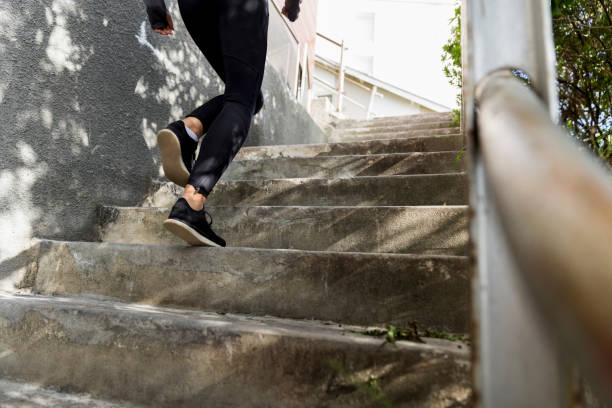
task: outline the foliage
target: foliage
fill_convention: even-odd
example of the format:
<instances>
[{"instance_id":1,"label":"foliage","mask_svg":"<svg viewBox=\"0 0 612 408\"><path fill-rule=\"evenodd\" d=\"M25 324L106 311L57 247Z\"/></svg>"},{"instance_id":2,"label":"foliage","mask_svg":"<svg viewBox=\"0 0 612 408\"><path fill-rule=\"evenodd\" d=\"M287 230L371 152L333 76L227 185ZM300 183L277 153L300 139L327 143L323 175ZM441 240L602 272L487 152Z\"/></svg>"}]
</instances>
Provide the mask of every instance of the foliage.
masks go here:
<instances>
[{"instance_id":1,"label":"foliage","mask_svg":"<svg viewBox=\"0 0 612 408\"><path fill-rule=\"evenodd\" d=\"M562 121L571 135L580 140L612 166L612 4L609 0L552 0L553 25L556 48L558 78L559 106ZM460 5L455 8L455 15L451 20L451 37L443 48L444 72L453 86L461 87L461 32Z\"/></svg>"},{"instance_id":2,"label":"foliage","mask_svg":"<svg viewBox=\"0 0 612 408\"><path fill-rule=\"evenodd\" d=\"M421 343L424 343L422 337L442 339L452 341L461 341L465 342L469 341L466 337L453 334L440 332L431 329L419 330L417 322L412 322L407 328L399 328L390 324L387 329L369 329L362 332L362 334L375 337L384 337L387 342L394 343L397 341L409 341Z\"/></svg>"},{"instance_id":3,"label":"foliage","mask_svg":"<svg viewBox=\"0 0 612 408\"><path fill-rule=\"evenodd\" d=\"M451 37L443 47L442 61L444 65L443 70L444 74L448 78L450 83L457 88L461 88L462 81L461 68L462 64L461 49L461 7L459 4L455 9L454 17L449 21L451 28Z\"/></svg>"},{"instance_id":4,"label":"foliage","mask_svg":"<svg viewBox=\"0 0 612 408\"><path fill-rule=\"evenodd\" d=\"M336 376L343 382L351 388L364 395L377 404L375 405L385 408L392 408L393 406L392 402L386 395L380 383L380 379L376 376L370 375L367 380L363 381L358 374L354 373L353 374L349 373L342 363L336 360L331 359L326 362L334 371Z\"/></svg>"},{"instance_id":5,"label":"foliage","mask_svg":"<svg viewBox=\"0 0 612 408\"><path fill-rule=\"evenodd\" d=\"M443 71L451 84L461 90L462 82L462 67L461 44L461 7L459 4L455 9L454 16L449 21L451 29L451 37L443 47L442 61L443 63ZM454 108L453 113L454 124L457 125L460 123L460 110ZM456 97L458 106L461 106L461 92L459 92Z\"/></svg>"},{"instance_id":6,"label":"foliage","mask_svg":"<svg viewBox=\"0 0 612 408\"><path fill-rule=\"evenodd\" d=\"M458 153L455 160L455 164L454 165L455 169L457 169L460 161L465 151L465 148L462 148Z\"/></svg>"},{"instance_id":7,"label":"foliage","mask_svg":"<svg viewBox=\"0 0 612 408\"><path fill-rule=\"evenodd\" d=\"M608 163L612 165L612 7L612 3L605 0L552 0L554 36L556 47L560 108L562 120L571 134L585 142Z\"/></svg>"}]
</instances>

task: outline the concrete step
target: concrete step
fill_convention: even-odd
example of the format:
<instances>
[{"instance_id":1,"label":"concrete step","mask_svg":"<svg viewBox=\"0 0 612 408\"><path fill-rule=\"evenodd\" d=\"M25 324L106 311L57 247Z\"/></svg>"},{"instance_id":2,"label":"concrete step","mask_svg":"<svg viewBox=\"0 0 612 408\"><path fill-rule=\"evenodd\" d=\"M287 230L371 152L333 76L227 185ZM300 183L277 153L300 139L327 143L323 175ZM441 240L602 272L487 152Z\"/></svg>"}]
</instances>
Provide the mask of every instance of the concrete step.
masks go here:
<instances>
[{"instance_id":1,"label":"concrete step","mask_svg":"<svg viewBox=\"0 0 612 408\"><path fill-rule=\"evenodd\" d=\"M382 124L374 126L352 127L334 128L333 134L343 135L356 134L379 133L386 132L392 133L419 130L442 129L454 128L456 131L452 133L460 134L460 128L455 125L452 121L443 121L441 122L424 122L404 124Z\"/></svg>"},{"instance_id":2,"label":"concrete step","mask_svg":"<svg viewBox=\"0 0 612 408\"><path fill-rule=\"evenodd\" d=\"M428 122L433 122L454 121L450 112L445 112L443 113L431 113L411 115L375 118L368 120L349 120L351 119L337 121L335 126L339 128L346 127L356 127L377 126L391 124L410 124Z\"/></svg>"},{"instance_id":3,"label":"concrete step","mask_svg":"<svg viewBox=\"0 0 612 408\"><path fill-rule=\"evenodd\" d=\"M223 180L278 179L285 178L328 178L391 175L426 174L434 174L455 172L464 170L464 161L462 156L457 163L458 152L436 152L434 153L403 153L372 155L333 156L306 158L283 158L252 160L240 160L232 162L223 176Z\"/></svg>"},{"instance_id":4,"label":"concrete step","mask_svg":"<svg viewBox=\"0 0 612 408\"><path fill-rule=\"evenodd\" d=\"M294 179L227 181L218 183L207 201L208 205L266 205L289 206L293 205L314 206L368 206L427 205L467 205L467 182L465 173L450 173L449 174L365 177L341 179Z\"/></svg>"},{"instance_id":5,"label":"concrete step","mask_svg":"<svg viewBox=\"0 0 612 408\"><path fill-rule=\"evenodd\" d=\"M415 137L433 137L453 135L459 135L459 129L454 127L452 128L431 129L419 130L395 131L373 131L365 133L361 133L347 134L335 132L330 135L329 140L331 142L352 142L368 140L378 140L395 139Z\"/></svg>"},{"instance_id":6,"label":"concrete step","mask_svg":"<svg viewBox=\"0 0 612 408\"><path fill-rule=\"evenodd\" d=\"M113 402L96 399L87 394L69 393L58 391L52 388L47 387L43 387L37 384L32 384L16 382L4 380L0 380L0 407L5 408L34 408L51 407L74 408L134 408L143 407L125 402Z\"/></svg>"},{"instance_id":7,"label":"concrete step","mask_svg":"<svg viewBox=\"0 0 612 408\"><path fill-rule=\"evenodd\" d=\"M459 151L463 146L462 137L457 135L450 136L422 137L354 142L338 143L270 146L244 147L236 156L236 160L268 159L284 157L285 158L301 158L327 156L358 155L421 152L438 152Z\"/></svg>"},{"instance_id":8,"label":"concrete step","mask_svg":"<svg viewBox=\"0 0 612 408\"><path fill-rule=\"evenodd\" d=\"M228 242L228 246L279 249L298 249L318 251L399 253L454 255L466 255L468 242L467 207L461 206L429 207L214 207L207 208L214 220L213 229ZM100 216L99 239L106 242L185 245L183 241L166 231L162 224L169 214L169 208L115 207L101 207Z\"/></svg>"},{"instance_id":9,"label":"concrete step","mask_svg":"<svg viewBox=\"0 0 612 408\"><path fill-rule=\"evenodd\" d=\"M215 248L46 241L37 243L38 258L20 286L31 287L34 293L69 295L98 295L131 302L213 311L275 316L288 318L329 320L348 324L405 326L415 320L423 327L451 333L466 333L469 329L469 276L466 257L297 251L236 248Z\"/></svg>"},{"instance_id":10,"label":"concrete step","mask_svg":"<svg viewBox=\"0 0 612 408\"><path fill-rule=\"evenodd\" d=\"M1 375L79 392L88 392L100 398L118 399L156 407L240 407L247 401L249 407L325 407L374 406L381 402L371 396L378 390L391 405L399 407L450 406L468 406L470 393L469 372L469 355L464 344L431 339L425 344L402 341L392 344L354 332L361 328L329 326L320 323L216 314L99 301L82 298L37 297L0 294L0 340L3 358L0 367ZM369 393L362 387L376 385Z\"/></svg>"},{"instance_id":11,"label":"concrete step","mask_svg":"<svg viewBox=\"0 0 612 408\"><path fill-rule=\"evenodd\" d=\"M214 206L397 206L444 205L464 205L468 202L466 173L448 173L448 174L364 177L341 179L322 179L306 178L292 179L220 181L207 199L207 205ZM148 198L146 206L169 207L182 195L182 189L170 183L162 183Z\"/></svg>"}]
</instances>

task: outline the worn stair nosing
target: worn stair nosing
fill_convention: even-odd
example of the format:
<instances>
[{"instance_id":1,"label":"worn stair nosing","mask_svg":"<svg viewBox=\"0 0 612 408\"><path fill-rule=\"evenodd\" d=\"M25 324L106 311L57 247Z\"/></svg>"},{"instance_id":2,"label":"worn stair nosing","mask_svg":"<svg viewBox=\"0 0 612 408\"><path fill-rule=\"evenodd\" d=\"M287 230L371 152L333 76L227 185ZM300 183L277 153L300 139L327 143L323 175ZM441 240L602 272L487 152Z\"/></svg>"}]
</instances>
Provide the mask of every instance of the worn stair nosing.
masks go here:
<instances>
[{"instance_id":1,"label":"worn stair nosing","mask_svg":"<svg viewBox=\"0 0 612 408\"><path fill-rule=\"evenodd\" d=\"M378 117L367 120L363 119L341 119L336 121L336 126L343 126L355 124L361 124L366 123L375 126L386 123L417 123L433 121L454 121L452 114L441 113L432 113L430 114L422 114L408 115L392 116Z\"/></svg>"},{"instance_id":2,"label":"worn stair nosing","mask_svg":"<svg viewBox=\"0 0 612 408\"><path fill-rule=\"evenodd\" d=\"M388 141L400 141L413 138L420 139L429 137L433 138L454 137L458 138L463 136L460 134L446 134L427 136L403 136L385 132L378 134L372 134L360 136L348 135L336 136L330 137L329 144L340 143L354 143L365 142Z\"/></svg>"},{"instance_id":3,"label":"worn stair nosing","mask_svg":"<svg viewBox=\"0 0 612 408\"><path fill-rule=\"evenodd\" d=\"M215 221L215 232L221 236L233 247L280 248L326 251L388 253L405 253L459 255L467 254L467 207L463 206L310 206L207 206L208 211ZM185 243L167 231L161 226L169 211L169 207L125 207L105 206L99 209L97 239L103 242L134 242L171 245Z\"/></svg>"},{"instance_id":4,"label":"worn stair nosing","mask_svg":"<svg viewBox=\"0 0 612 408\"><path fill-rule=\"evenodd\" d=\"M454 171L456 172L442 173L420 174L392 175L370 176L357 176L333 178L315 177L298 177L278 178L274 178L258 180L246 179L224 180L219 183L229 183L252 182L256 181L261 182L295 181L326 181L349 180L371 180L375 179L380 180L386 179L401 178L407 179L411 178L434 177L461 176L466 176L468 172L462 171Z\"/></svg>"},{"instance_id":5,"label":"worn stair nosing","mask_svg":"<svg viewBox=\"0 0 612 408\"><path fill-rule=\"evenodd\" d=\"M0 372L3 377L42 383L78 392L86 391L98 397L166 407L201 407L204 400L212 406L231 406L248 401L256 406L279 407L293 406L306 407L326 402L338 406L364 405L370 400L351 386L339 395L329 394L329 386L346 372L364 374L363 382L374 376L380 376L379 385L386 391L385 395L403 406L408 395L411 407L433 405L452 396L464 405L469 402L469 354L466 345L436 340L422 344L399 341L394 344L352 332L343 327L312 322L205 313L72 297L37 297L0 294L0 338L3 354ZM439 396L440 387L448 387L448 391ZM348 400L338 398L348 393ZM401 380L399 388L394 383Z\"/></svg>"},{"instance_id":6,"label":"worn stair nosing","mask_svg":"<svg viewBox=\"0 0 612 408\"><path fill-rule=\"evenodd\" d=\"M434 125L447 126L452 125L455 123L452 119L434 118L432 120L416 121L410 122L412 121L382 121L378 123L367 122L343 123L336 123L335 129L369 129L379 127L409 126L415 125L422 126ZM350 125L356 125L366 125L364 126L358 126L354 127ZM345 126L349 125L348 127ZM456 127L457 125L453 126Z\"/></svg>"},{"instance_id":7,"label":"worn stair nosing","mask_svg":"<svg viewBox=\"0 0 612 408\"><path fill-rule=\"evenodd\" d=\"M426 152L420 152L416 151L412 152L396 152L384 153L362 154L344 154L320 156L308 157L298 157L298 159L304 159L321 160L337 158L370 158L393 157L408 157L414 155L420 155L431 156L441 154L458 154L461 150L442 150L444 151ZM291 160L296 158L294 157L276 157L274 158L249 158L237 160L242 162L259 161L286 160ZM305 146L311 146L310 144Z\"/></svg>"},{"instance_id":8,"label":"worn stair nosing","mask_svg":"<svg viewBox=\"0 0 612 408\"><path fill-rule=\"evenodd\" d=\"M403 205L464 205L468 202L466 172L450 172L431 174L348 177L330 178L291 178L220 181L207 199L208 205L270 205L281 206L288 205L321 206L346 205L350 206ZM169 183L158 183L144 202L146 206L171 206L183 193ZM369 195L362 192L370 190Z\"/></svg>"},{"instance_id":9,"label":"worn stair nosing","mask_svg":"<svg viewBox=\"0 0 612 408\"><path fill-rule=\"evenodd\" d=\"M384 145L385 143L416 142L436 141L443 139L459 139L463 136L460 134L455 134L451 135L429 136L415 136L400 138L379 138L371 140L341 141L330 141L326 143L309 143L303 144L279 145L246 146L241 149L234 160L247 160L242 157L254 151L257 152L259 151L289 149L294 151L298 149L312 149L321 148L321 152L333 151L335 147L352 147L359 148L368 145ZM294 156L297 157L321 157L319 156ZM275 156L278 157L293 157L291 156ZM408 153L420 151L405 151ZM320 155L324 157L329 155Z\"/></svg>"},{"instance_id":10,"label":"worn stair nosing","mask_svg":"<svg viewBox=\"0 0 612 408\"><path fill-rule=\"evenodd\" d=\"M361 206L339 205L299 206L301 205L227 205L206 205L206 209L225 208L245 208L298 209L337 209L374 209L379 208L416 209L439 209L443 208L456 209L467 209L469 205L369 205ZM153 206L149 207L135 206L125 206L103 205L98 208L135 209L140 210L170 210L170 207L166 206Z\"/></svg>"},{"instance_id":11,"label":"worn stair nosing","mask_svg":"<svg viewBox=\"0 0 612 408\"><path fill-rule=\"evenodd\" d=\"M119 243L91 241L67 241L56 239L34 238L33 243L38 243L78 244L110 246L133 247L148 247L152 248L159 247L166 247L170 248L212 251L228 251L237 250L258 253L316 254L320 254L330 256L360 256L375 257L380 256L391 257L395 257L418 260L419 259L444 259L467 260L468 256L462 255L421 254L409 254L364 252L328 251L305 250L297 249L271 248L233 247L189 247L178 245L166 245L133 243Z\"/></svg>"},{"instance_id":12,"label":"worn stair nosing","mask_svg":"<svg viewBox=\"0 0 612 408\"><path fill-rule=\"evenodd\" d=\"M302 319L326 319L343 323L364 325L383 324L407 325L413 321L419 321L423 327L449 332L467 332L469 328L469 292L468 259L463 256L426 255L243 248L211 248L123 243L73 242L38 240L34 256L35 261L19 286L34 293L69 295L94 294L128 301L194 309L265 315ZM433 299L442 293L446 302L436 304ZM367 284L375 279L376 285Z\"/></svg>"},{"instance_id":13,"label":"worn stair nosing","mask_svg":"<svg viewBox=\"0 0 612 408\"><path fill-rule=\"evenodd\" d=\"M148 315L162 318L166 316L179 317L183 322L198 321L218 327L233 329L238 326L246 326L239 329L245 332L262 328L269 328L275 330L274 334L289 335L301 338L312 338L310 333L304 334L300 329L305 328L314 329L314 335L321 335L326 338L332 337L342 342L356 340L362 343L380 346L382 339L362 334L361 331L366 328L385 328L380 326L345 324L341 322L317 319L297 319L285 318L267 315L262 316L247 314L216 312L148 305L144 304L128 302L119 302L91 296L75 296L18 294L0 291L0 299L7 302L14 301L37 304L44 307L53 304L53 308L66 309L79 309L85 312L104 312L112 314L125 314ZM434 349L441 346L460 355L466 355L468 351L456 349L457 342L429 338L431 344L398 340L397 347ZM226 321L230 324L226 326L219 326L214 323Z\"/></svg>"}]
</instances>

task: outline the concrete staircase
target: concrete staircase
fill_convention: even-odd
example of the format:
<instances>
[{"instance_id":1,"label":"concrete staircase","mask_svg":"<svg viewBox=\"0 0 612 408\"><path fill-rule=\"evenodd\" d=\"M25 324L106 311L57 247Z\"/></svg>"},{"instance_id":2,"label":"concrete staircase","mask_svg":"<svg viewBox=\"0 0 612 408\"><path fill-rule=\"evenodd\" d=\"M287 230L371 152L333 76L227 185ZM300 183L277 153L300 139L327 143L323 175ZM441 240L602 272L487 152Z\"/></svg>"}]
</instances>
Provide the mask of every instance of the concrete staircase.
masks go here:
<instances>
[{"instance_id":1,"label":"concrete staircase","mask_svg":"<svg viewBox=\"0 0 612 408\"><path fill-rule=\"evenodd\" d=\"M451 407L470 405L469 346L462 342L439 339L442 333L465 334L469 328L469 282L467 258L467 185L461 160L455 164L461 140L447 113L338 124L329 144L244 148L212 194L207 206L214 219L213 228L228 241L229 248L189 248L165 231L161 223L180 191L171 184L159 184L142 208L100 207L97 242L37 241L30 269L21 285L29 294L0 294L0 378L43 384L67 392L86 392L98 398L148 406L229 407L342 407L346 406ZM409 327L415 320L422 332L436 338L390 342L365 328Z\"/></svg>"}]
</instances>

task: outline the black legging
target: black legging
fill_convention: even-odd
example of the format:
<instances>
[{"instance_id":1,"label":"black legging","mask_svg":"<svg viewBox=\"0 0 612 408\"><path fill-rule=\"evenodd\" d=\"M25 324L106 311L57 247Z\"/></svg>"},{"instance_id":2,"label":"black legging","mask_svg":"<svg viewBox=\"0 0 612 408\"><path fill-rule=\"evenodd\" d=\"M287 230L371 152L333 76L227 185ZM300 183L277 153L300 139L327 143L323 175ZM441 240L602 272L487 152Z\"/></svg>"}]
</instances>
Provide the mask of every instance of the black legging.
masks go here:
<instances>
[{"instance_id":1,"label":"black legging","mask_svg":"<svg viewBox=\"0 0 612 408\"><path fill-rule=\"evenodd\" d=\"M263 97L261 91L267 48L268 0L178 0L182 18L191 36L210 64L225 84L225 93L214 98L188 115L199 119L202 123L206 134L188 183L195 187L197 191L207 197L229 164L237 153L247 137L253 116L263 106Z\"/></svg>"}]
</instances>

